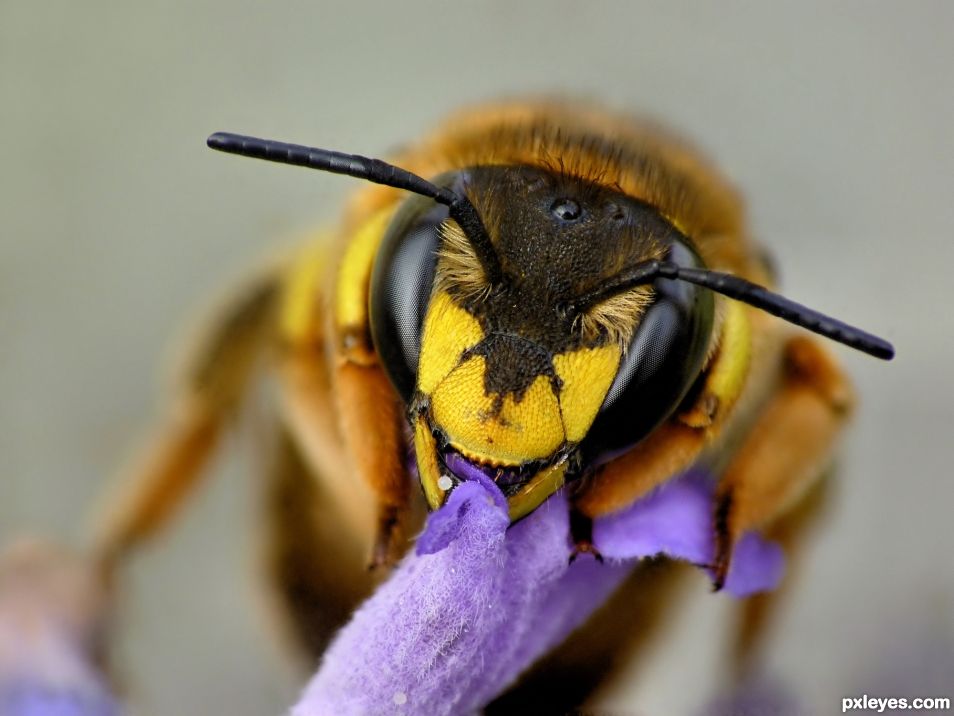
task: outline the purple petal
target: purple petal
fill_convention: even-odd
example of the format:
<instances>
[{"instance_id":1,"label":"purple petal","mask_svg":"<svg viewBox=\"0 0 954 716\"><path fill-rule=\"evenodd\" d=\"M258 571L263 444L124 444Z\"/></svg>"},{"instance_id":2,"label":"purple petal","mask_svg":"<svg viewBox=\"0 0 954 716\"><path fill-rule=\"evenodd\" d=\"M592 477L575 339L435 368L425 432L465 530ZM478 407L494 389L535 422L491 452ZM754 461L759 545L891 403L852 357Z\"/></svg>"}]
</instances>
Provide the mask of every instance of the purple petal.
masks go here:
<instances>
[{"instance_id":1,"label":"purple petal","mask_svg":"<svg viewBox=\"0 0 954 716\"><path fill-rule=\"evenodd\" d=\"M600 563L591 557L583 556L569 565L563 576L554 583L542 602L529 611L527 631L530 637L522 643L518 661L521 671L541 656L557 646L575 629L579 626L604 602L632 569L632 564L616 563Z\"/></svg>"},{"instance_id":2,"label":"purple petal","mask_svg":"<svg viewBox=\"0 0 954 716\"><path fill-rule=\"evenodd\" d=\"M121 716L118 704L106 692L86 693L65 691L35 683L24 683L0 689L0 713L4 716Z\"/></svg>"},{"instance_id":3,"label":"purple petal","mask_svg":"<svg viewBox=\"0 0 954 716\"><path fill-rule=\"evenodd\" d=\"M386 707L396 712L441 714L464 709L463 702L480 688L483 670L496 634L511 616L506 565L509 557L504 538L508 522L507 515L498 508L481 485L471 481L456 488L441 512L454 514L458 521L456 538L444 549L433 554L409 555L391 577L358 611L327 652L321 669L293 714L359 714L379 712ZM546 550L541 551L540 561L546 561Z\"/></svg>"},{"instance_id":4,"label":"purple petal","mask_svg":"<svg viewBox=\"0 0 954 716\"><path fill-rule=\"evenodd\" d=\"M480 483L468 481L456 488L442 511L458 519L457 538L440 552L408 556L392 576L359 611L330 647L322 666L292 714L360 714L380 712L384 707L396 713L452 714L476 711L515 680L520 673L589 616L625 575L626 566L604 567L584 558L569 569L568 508L562 496L557 496L507 532L508 518Z\"/></svg>"},{"instance_id":5,"label":"purple petal","mask_svg":"<svg viewBox=\"0 0 954 716\"><path fill-rule=\"evenodd\" d=\"M626 509L596 521L593 530L593 544L604 557L619 559L642 558L661 554L699 564L710 563L713 549L711 518L713 488L710 479L698 474L690 474L662 485L647 496Z\"/></svg>"},{"instance_id":6,"label":"purple petal","mask_svg":"<svg viewBox=\"0 0 954 716\"><path fill-rule=\"evenodd\" d=\"M481 500L485 503L494 504L482 490L483 488L475 483L462 485L451 493L444 507L430 515L424 531L418 538L416 546L417 555L427 555L436 553L444 549L459 538L466 523L464 519L474 500Z\"/></svg>"},{"instance_id":7,"label":"purple petal","mask_svg":"<svg viewBox=\"0 0 954 716\"><path fill-rule=\"evenodd\" d=\"M508 510L506 498L485 470L465 459L460 455L454 452L449 452L444 458L448 468L458 477L464 480L480 482L494 498L503 511Z\"/></svg>"},{"instance_id":8,"label":"purple petal","mask_svg":"<svg viewBox=\"0 0 954 716\"><path fill-rule=\"evenodd\" d=\"M659 487L647 496L625 509L596 521L593 530L594 545L604 557L622 560L662 555L691 562L700 566L712 563L714 558L714 529L712 524L713 482L705 473L690 472ZM754 533L745 533L735 547L724 587L729 594L739 597L776 588L784 572L784 555L780 547Z\"/></svg>"},{"instance_id":9,"label":"purple petal","mask_svg":"<svg viewBox=\"0 0 954 716\"><path fill-rule=\"evenodd\" d=\"M759 592L772 590L778 585L784 573L785 565L784 553L778 544L765 540L753 531L743 535L736 545L724 587L727 592L739 598Z\"/></svg>"},{"instance_id":10,"label":"purple petal","mask_svg":"<svg viewBox=\"0 0 954 716\"><path fill-rule=\"evenodd\" d=\"M320 669L307 688L292 715L391 713L453 714L475 712L510 685L533 662L564 639L608 597L639 558L660 554L701 564L711 563L713 554L712 481L696 473L670 482L628 509L595 522L594 546L613 561L601 564L586 555L570 564L568 501L559 493L511 528L501 493L490 480L468 479L453 490L445 506L430 516L415 552L407 556L391 577L356 613L329 648ZM781 575L782 561L778 547L747 534L739 544L725 588L736 596L772 587Z\"/></svg>"}]
</instances>

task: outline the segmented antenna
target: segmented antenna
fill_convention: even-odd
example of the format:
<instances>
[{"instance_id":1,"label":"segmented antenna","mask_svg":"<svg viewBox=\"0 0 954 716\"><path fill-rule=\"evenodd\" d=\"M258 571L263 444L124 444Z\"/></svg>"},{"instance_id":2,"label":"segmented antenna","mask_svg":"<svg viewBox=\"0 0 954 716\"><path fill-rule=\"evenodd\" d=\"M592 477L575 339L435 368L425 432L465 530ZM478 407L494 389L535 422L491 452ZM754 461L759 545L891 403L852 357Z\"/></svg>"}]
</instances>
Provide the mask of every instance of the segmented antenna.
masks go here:
<instances>
[{"instance_id":1,"label":"segmented antenna","mask_svg":"<svg viewBox=\"0 0 954 716\"><path fill-rule=\"evenodd\" d=\"M458 223L474 249L490 284L498 284L503 277L499 260L484 226L473 204L463 195L444 187L439 187L417 175L381 160L318 148L217 131L207 139L207 146L218 151L341 174L408 191L428 197L448 207L450 216Z\"/></svg>"},{"instance_id":2,"label":"segmented antenna","mask_svg":"<svg viewBox=\"0 0 954 716\"><path fill-rule=\"evenodd\" d=\"M894 348L888 341L807 307L735 275L683 266L670 262L653 259L639 264L608 285L586 295L574 303L572 309L581 311L616 294L661 278L689 282L763 310L786 321L880 359L889 360L894 357Z\"/></svg>"},{"instance_id":3,"label":"segmented antenna","mask_svg":"<svg viewBox=\"0 0 954 716\"><path fill-rule=\"evenodd\" d=\"M444 187L439 187L417 175L381 160L316 148L218 131L207 139L208 146L219 151L281 163L301 166L359 178L426 196L448 207L450 216L457 222L474 249L490 284L500 283L503 275L499 260L484 226L473 204L464 196ZM571 307L575 311L583 310L618 293L653 281L658 278L687 281L765 311L791 323L881 359L888 360L894 357L894 347L885 340L786 298L735 275L688 267L654 259L640 264L608 284L574 302Z\"/></svg>"}]
</instances>

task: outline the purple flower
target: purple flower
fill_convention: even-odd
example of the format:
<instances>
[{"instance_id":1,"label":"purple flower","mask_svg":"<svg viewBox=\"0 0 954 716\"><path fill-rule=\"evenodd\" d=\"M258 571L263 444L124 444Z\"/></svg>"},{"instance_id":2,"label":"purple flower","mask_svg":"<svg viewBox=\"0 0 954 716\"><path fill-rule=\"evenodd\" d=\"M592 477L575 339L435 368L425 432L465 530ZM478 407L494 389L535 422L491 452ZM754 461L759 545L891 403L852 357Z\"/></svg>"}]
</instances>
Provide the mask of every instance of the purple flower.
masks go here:
<instances>
[{"instance_id":1,"label":"purple flower","mask_svg":"<svg viewBox=\"0 0 954 716\"><path fill-rule=\"evenodd\" d=\"M87 563L72 554L41 541L21 540L0 552L0 716L119 716L120 709L92 657L99 636L100 618L107 600Z\"/></svg>"},{"instance_id":2,"label":"purple flower","mask_svg":"<svg viewBox=\"0 0 954 716\"><path fill-rule=\"evenodd\" d=\"M360 608L330 646L322 664L292 712L293 716L368 714L457 714L477 711L515 681L530 664L557 645L611 594L638 559L659 554L704 565L713 559L712 484L704 475L688 474L661 487L627 509L595 522L593 544L606 560L602 565L588 556L572 563L567 500L559 493L511 529L499 490L487 481L466 481L454 490L445 506L431 516L414 553L407 556L384 585ZM775 587L784 569L780 548L748 533L737 546L725 589L738 597Z\"/></svg>"}]
</instances>

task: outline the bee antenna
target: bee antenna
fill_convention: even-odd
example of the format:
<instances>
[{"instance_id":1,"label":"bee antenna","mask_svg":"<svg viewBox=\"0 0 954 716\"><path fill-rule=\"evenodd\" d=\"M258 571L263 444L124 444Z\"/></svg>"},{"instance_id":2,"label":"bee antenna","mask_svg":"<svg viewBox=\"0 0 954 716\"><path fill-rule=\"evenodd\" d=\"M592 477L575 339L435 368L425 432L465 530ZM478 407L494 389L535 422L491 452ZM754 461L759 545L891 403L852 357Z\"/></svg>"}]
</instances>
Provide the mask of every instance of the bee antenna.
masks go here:
<instances>
[{"instance_id":1,"label":"bee antenna","mask_svg":"<svg viewBox=\"0 0 954 716\"><path fill-rule=\"evenodd\" d=\"M458 223L475 250L490 284L498 284L503 275L497 254L476 209L466 196L436 185L417 175L381 160L362 156L224 132L217 132L208 137L207 144L210 148L228 153L341 174L400 189L428 197L448 207L450 216Z\"/></svg>"},{"instance_id":2,"label":"bee antenna","mask_svg":"<svg viewBox=\"0 0 954 716\"><path fill-rule=\"evenodd\" d=\"M576 310L583 309L621 292L653 281L658 278L687 281L765 311L786 321L880 359L889 360L895 356L894 348L888 341L807 307L738 276L720 272L682 266L668 261L651 260L642 263L615 279L611 284L581 298L572 306Z\"/></svg>"}]
</instances>

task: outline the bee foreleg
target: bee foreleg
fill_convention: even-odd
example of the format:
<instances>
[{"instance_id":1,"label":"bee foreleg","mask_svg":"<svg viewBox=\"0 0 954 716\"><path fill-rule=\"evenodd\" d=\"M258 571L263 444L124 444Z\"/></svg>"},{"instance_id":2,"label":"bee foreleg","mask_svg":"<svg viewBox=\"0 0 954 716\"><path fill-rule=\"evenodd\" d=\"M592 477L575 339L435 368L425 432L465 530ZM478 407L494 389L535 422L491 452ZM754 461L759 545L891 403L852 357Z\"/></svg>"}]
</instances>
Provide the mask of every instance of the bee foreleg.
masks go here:
<instances>
[{"instance_id":1,"label":"bee foreleg","mask_svg":"<svg viewBox=\"0 0 954 716\"><path fill-rule=\"evenodd\" d=\"M340 363L335 372L336 395L342 436L358 472L373 492L376 500L376 529L370 564L371 568L392 564L401 551L410 499L410 480L405 466L406 448L402 433L404 420L400 403L383 370L377 364L363 365L345 360Z\"/></svg>"},{"instance_id":2,"label":"bee foreleg","mask_svg":"<svg viewBox=\"0 0 954 716\"><path fill-rule=\"evenodd\" d=\"M783 367L780 385L759 416L755 425L726 469L718 488L716 502L717 551L715 563L715 586L720 589L728 572L732 547L745 531L763 529L794 505L815 483L827 464L837 438L851 411L854 402L853 389L837 364L814 340L800 336L790 340L784 348Z\"/></svg>"},{"instance_id":3,"label":"bee foreleg","mask_svg":"<svg viewBox=\"0 0 954 716\"><path fill-rule=\"evenodd\" d=\"M223 426L236 410L270 329L277 286L276 276L270 273L259 278L231 301L207 330L186 363L181 386L163 423L151 438L115 498L111 496L106 513L98 524L94 544L94 554L105 574L109 574L129 551L153 535L173 517L177 509L195 489Z\"/></svg>"},{"instance_id":4,"label":"bee foreleg","mask_svg":"<svg viewBox=\"0 0 954 716\"><path fill-rule=\"evenodd\" d=\"M266 564L277 592L276 611L287 640L304 651L310 664L320 657L333 633L346 622L354 607L371 593L374 578L365 568L367 546L364 539L349 538L348 516L331 491L331 475L322 475L316 480L314 464L304 455L300 439L291 437L283 427L275 446L275 453L269 466L265 497L268 525Z\"/></svg>"},{"instance_id":5,"label":"bee foreleg","mask_svg":"<svg viewBox=\"0 0 954 716\"><path fill-rule=\"evenodd\" d=\"M591 554L598 562L603 563L603 557L593 545L593 519L580 511L575 507L571 507L570 514L570 531L574 546L570 558L570 564L581 554Z\"/></svg>"},{"instance_id":6,"label":"bee foreleg","mask_svg":"<svg viewBox=\"0 0 954 716\"><path fill-rule=\"evenodd\" d=\"M605 465L587 480L573 500L575 509L592 518L625 508L657 486L683 471L695 461L708 439L707 430L687 426L672 419L658 428L648 437L628 452Z\"/></svg>"},{"instance_id":7,"label":"bee foreleg","mask_svg":"<svg viewBox=\"0 0 954 716\"><path fill-rule=\"evenodd\" d=\"M773 619L786 598L800 565L806 542L828 502L831 480L825 477L816 482L796 505L765 529L764 536L781 545L786 557L786 573L784 581L773 591L755 594L740 601L737 607L737 617L731 649L731 660L736 681L743 681L752 671Z\"/></svg>"}]
</instances>

